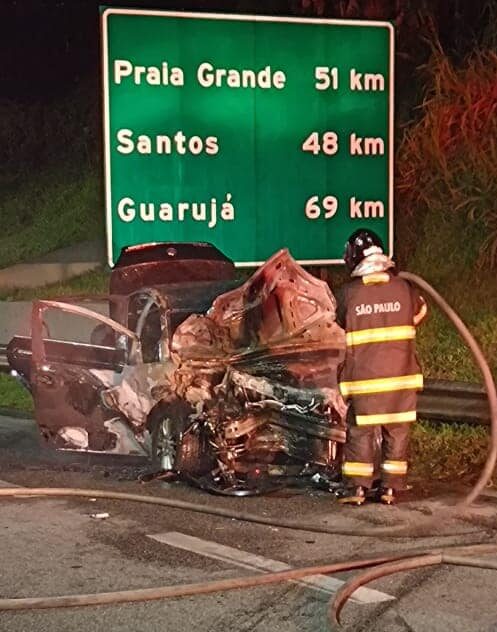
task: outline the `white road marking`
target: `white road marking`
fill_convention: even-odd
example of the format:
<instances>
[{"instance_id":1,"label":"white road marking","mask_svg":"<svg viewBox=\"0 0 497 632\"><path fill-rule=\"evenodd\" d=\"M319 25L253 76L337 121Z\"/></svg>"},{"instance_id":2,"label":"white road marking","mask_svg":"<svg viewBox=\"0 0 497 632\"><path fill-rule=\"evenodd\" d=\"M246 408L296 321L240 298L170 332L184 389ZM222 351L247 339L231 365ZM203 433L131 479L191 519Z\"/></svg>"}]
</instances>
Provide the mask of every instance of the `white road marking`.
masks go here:
<instances>
[{"instance_id":1,"label":"white road marking","mask_svg":"<svg viewBox=\"0 0 497 632\"><path fill-rule=\"evenodd\" d=\"M291 570L293 568L285 563L267 558L210 541L176 532L169 532L146 536L155 541L198 554L246 569L264 572L275 572ZM345 581L324 575L316 575L291 582L328 594L335 594L343 585ZM351 599L357 603L377 603L396 599L393 596L373 589L365 588L359 588Z\"/></svg>"},{"instance_id":2,"label":"white road marking","mask_svg":"<svg viewBox=\"0 0 497 632\"><path fill-rule=\"evenodd\" d=\"M18 488L22 488L22 486L8 482L9 481L1 480L0 478L0 488L14 488L14 487Z\"/></svg>"}]
</instances>

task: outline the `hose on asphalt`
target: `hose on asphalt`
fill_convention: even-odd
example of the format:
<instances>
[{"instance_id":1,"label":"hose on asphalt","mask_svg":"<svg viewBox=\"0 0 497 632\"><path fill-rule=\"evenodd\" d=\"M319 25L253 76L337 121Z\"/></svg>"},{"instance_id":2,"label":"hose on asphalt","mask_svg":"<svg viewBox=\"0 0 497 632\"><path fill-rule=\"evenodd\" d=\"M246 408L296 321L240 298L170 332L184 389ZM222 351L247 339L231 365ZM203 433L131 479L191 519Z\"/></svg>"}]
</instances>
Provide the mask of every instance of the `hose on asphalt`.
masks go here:
<instances>
[{"instance_id":1,"label":"hose on asphalt","mask_svg":"<svg viewBox=\"0 0 497 632\"><path fill-rule=\"evenodd\" d=\"M437 513L437 522L431 515L428 521L421 522L417 525L404 524L382 527L367 527L363 528L331 526L282 518L266 517L259 515L179 500L155 496L117 492L108 490L65 488L0 488L0 498L15 497L86 497L135 502L156 505L217 516L239 521L248 522L286 529L334 535L370 537L404 537L408 536L422 537L429 537L435 535L442 537L470 535L479 531L452 531L448 533L432 533L434 524L439 526Z\"/></svg>"},{"instance_id":2,"label":"hose on asphalt","mask_svg":"<svg viewBox=\"0 0 497 632\"><path fill-rule=\"evenodd\" d=\"M248 513L236 512L226 509L159 497L120 493L101 490L83 490L64 488L45 488L21 490L17 488L0 490L0 497L9 495L68 496L99 497L160 505L276 527L328 534L365 537L401 537L412 536L419 537L433 535L463 535L469 532L438 534L441 513L453 515L473 502L485 488L490 480L494 470L497 458L497 392L490 368L478 344L460 317L432 286L416 275L406 272L399 272L401 277L416 285L435 302L451 321L472 353L482 374L490 408L490 436L489 449L485 464L477 481L468 494L450 508L438 511L436 516L431 516L426 520L413 526L409 524L393 525L385 527L371 527L359 528L333 527L282 519L267 518ZM430 532L435 526L437 533Z\"/></svg>"},{"instance_id":3,"label":"hose on asphalt","mask_svg":"<svg viewBox=\"0 0 497 632\"><path fill-rule=\"evenodd\" d=\"M357 587L373 579L404 570L442 563L463 563L452 560L439 551L408 558L401 554L356 562L348 562L270 574L248 578L141 590L45 598L7 599L0 600L0 610L75 606L159 599L256 586L299 578L314 574L372 566L373 568L348 582L337 596L332 616L333 620L338 620L340 610L348 598ZM107 498L160 505L277 527L338 535L370 537L403 537L414 534L411 525L395 525L387 527L355 528L331 527L282 519L275 519L182 501L158 497L121 493L104 490L92 490L61 488L0 488L0 497L40 497L71 496ZM490 481L497 459L497 393L490 369L477 343L461 319L440 295L426 281L410 273L399 273L403 278L415 284L435 302L449 318L471 351L482 374L489 402L491 423L490 446L484 467L477 481L469 493L452 508L452 512L470 505L479 495ZM440 523L440 511L422 524L414 527L415 535L420 535L420 529L438 527ZM479 566L479 561L487 564L484 568L496 568L495 564L473 559L472 566ZM438 533L434 535L457 535L453 533L442 534Z\"/></svg>"},{"instance_id":4,"label":"hose on asphalt","mask_svg":"<svg viewBox=\"0 0 497 632\"><path fill-rule=\"evenodd\" d=\"M453 324L471 352L482 374L490 410L490 435L489 448L486 461L477 481L466 495L456 504L455 509L466 507L475 501L490 481L495 468L497 457L497 396L495 384L491 371L479 346L459 316L435 289L419 276L402 271L399 275L420 288L424 294L428 295L445 314ZM399 561L395 561L379 565L356 576L347 582L337 594L331 606L329 615L331 622L337 625L340 623L340 613L347 601L356 589L372 581L396 573L434 565L449 564L482 568L497 569L497 562L478 559L467 560L441 552L436 554L427 554Z\"/></svg>"},{"instance_id":5,"label":"hose on asphalt","mask_svg":"<svg viewBox=\"0 0 497 632\"><path fill-rule=\"evenodd\" d=\"M477 568L497 570L497 561L478 558L465 559L462 555L452 555L443 551L435 553L428 553L415 557L383 563L355 576L350 580L338 591L336 596L330 605L329 614L331 625L341 625L340 614L347 601L355 591L372 581L381 578L397 573L432 566L445 564Z\"/></svg>"},{"instance_id":6,"label":"hose on asphalt","mask_svg":"<svg viewBox=\"0 0 497 632\"><path fill-rule=\"evenodd\" d=\"M0 611L11 611L70 607L93 606L146 601L208 594L217 592L256 587L288 581L294 581L318 574L327 574L369 567L389 568L389 564L399 563L403 558L408 562L429 556L437 560L442 558L443 549L437 549L413 558L413 552L405 552L373 558L340 562L330 564L244 577L198 583L100 593L29 598L0 599ZM497 552L497 544L477 544L468 546L453 546L449 548L462 559L466 556L476 552L481 554Z\"/></svg>"}]
</instances>

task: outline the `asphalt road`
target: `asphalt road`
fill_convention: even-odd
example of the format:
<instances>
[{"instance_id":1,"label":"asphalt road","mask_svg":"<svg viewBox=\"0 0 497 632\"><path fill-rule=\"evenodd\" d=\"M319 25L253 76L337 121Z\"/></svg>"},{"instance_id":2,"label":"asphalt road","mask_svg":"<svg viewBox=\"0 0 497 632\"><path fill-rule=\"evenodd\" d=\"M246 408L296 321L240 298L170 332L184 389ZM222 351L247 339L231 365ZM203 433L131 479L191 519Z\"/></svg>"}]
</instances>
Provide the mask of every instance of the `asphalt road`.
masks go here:
<instances>
[{"instance_id":1,"label":"asphalt road","mask_svg":"<svg viewBox=\"0 0 497 632\"><path fill-rule=\"evenodd\" d=\"M248 554L294 567L319 564L417 547L433 548L443 542L471 543L488 538L489 528L497 526L495 501L480 502L464 519L438 525L441 532L455 529L473 534L448 538L408 539L346 537L285 530L172 509L114 501L79 499L18 499L1 500L0 519L0 597L42 596L139 588L222 579L255 574L249 567L241 568L235 558ZM276 517L287 516L329 524L360 526L408 521L416 525L433 511L454 501L440 488L433 497L425 497L425 490L395 508L371 505L358 509L340 507L324 492L295 490L260 498L234 499L214 497L180 484L138 483L135 476L145 467L137 461L112 463L69 454L57 455L40 449L31 421L0 418L0 480L23 486L62 486L100 488L159 495ZM11 613L0 613L0 632L86 631L131 632L188 632L194 630L205 632L320 632L330 629L326 615L331 595L311 587L287 583L254 589L148 603ZM343 612L344 631L397 632L497 632L497 575L495 571L452 567L438 567L389 577L369 585L375 592L363 598L370 603L349 603ZM159 534L168 539L171 533L198 538L190 542L224 547L223 560L162 543L149 537ZM89 516L95 513L109 513L109 518L100 521Z\"/></svg>"}]
</instances>

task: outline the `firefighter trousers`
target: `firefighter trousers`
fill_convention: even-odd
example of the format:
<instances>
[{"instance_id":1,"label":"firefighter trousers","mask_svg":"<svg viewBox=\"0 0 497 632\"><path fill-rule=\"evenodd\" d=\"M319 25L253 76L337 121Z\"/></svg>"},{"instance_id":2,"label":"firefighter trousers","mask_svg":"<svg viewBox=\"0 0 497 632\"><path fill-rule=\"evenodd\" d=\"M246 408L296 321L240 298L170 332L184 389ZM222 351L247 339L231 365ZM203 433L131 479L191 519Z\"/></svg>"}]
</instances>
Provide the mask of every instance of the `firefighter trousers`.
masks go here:
<instances>
[{"instance_id":1,"label":"firefighter trousers","mask_svg":"<svg viewBox=\"0 0 497 632\"><path fill-rule=\"evenodd\" d=\"M394 423L382 425L373 425L357 426L353 420L353 415L349 415L350 422L348 428L347 441L344 448L344 460L342 466L342 472L345 483L352 486L362 486L368 489L372 488L373 480L380 479L381 485L398 490L406 489L406 482L408 449L411 423Z\"/></svg>"}]
</instances>

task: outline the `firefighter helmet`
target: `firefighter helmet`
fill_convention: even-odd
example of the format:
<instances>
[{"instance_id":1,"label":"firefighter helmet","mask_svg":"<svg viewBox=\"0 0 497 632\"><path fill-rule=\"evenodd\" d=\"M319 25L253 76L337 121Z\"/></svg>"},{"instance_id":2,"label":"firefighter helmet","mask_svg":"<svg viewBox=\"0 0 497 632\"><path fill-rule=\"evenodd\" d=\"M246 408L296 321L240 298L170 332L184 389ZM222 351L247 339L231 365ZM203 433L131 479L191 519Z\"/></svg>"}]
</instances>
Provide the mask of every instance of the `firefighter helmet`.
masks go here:
<instances>
[{"instance_id":1,"label":"firefighter helmet","mask_svg":"<svg viewBox=\"0 0 497 632\"><path fill-rule=\"evenodd\" d=\"M349 238L345 246L344 259L346 265L351 273L361 261L370 254L383 254L383 245L381 240L376 233L367 229L358 229Z\"/></svg>"}]
</instances>

